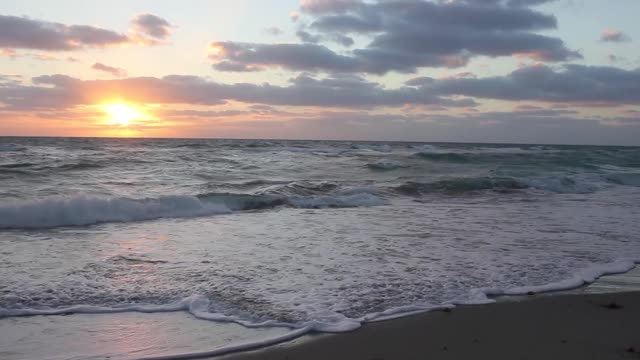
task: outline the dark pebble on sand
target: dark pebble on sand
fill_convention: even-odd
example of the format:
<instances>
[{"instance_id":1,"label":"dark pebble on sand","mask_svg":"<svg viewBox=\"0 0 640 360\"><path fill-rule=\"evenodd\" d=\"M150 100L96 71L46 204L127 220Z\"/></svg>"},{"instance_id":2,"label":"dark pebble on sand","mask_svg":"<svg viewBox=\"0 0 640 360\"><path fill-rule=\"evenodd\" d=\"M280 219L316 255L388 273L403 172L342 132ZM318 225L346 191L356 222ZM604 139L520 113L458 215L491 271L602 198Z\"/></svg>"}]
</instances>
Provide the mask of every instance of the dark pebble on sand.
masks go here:
<instances>
[{"instance_id":1,"label":"dark pebble on sand","mask_svg":"<svg viewBox=\"0 0 640 360\"><path fill-rule=\"evenodd\" d=\"M612 302L601 306L607 309L614 309L612 310L622 309L625 307L621 305L616 303L617 302Z\"/></svg>"}]
</instances>

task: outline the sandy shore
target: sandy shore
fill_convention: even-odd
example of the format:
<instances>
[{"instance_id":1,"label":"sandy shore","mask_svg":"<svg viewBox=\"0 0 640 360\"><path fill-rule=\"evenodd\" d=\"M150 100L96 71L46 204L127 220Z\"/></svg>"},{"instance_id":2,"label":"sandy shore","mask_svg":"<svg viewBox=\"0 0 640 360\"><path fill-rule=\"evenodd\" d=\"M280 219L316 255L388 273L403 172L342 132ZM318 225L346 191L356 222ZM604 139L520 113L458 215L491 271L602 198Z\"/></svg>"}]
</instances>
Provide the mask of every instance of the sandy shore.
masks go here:
<instances>
[{"instance_id":1,"label":"sandy shore","mask_svg":"<svg viewBox=\"0 0 640 360\"><path fill-rule=\"evenodd\" d=\"M458 307L449 312L439 311L382 322L368 324L353 332L344 334L308 336L295 341L266 349L221 357L225 360L276 360L317 359L344 360L479 359L640 359L640 292L625 292L621 293L536 296L516 301L485 305L464 306Z\"/></svg>"}]
</instances>

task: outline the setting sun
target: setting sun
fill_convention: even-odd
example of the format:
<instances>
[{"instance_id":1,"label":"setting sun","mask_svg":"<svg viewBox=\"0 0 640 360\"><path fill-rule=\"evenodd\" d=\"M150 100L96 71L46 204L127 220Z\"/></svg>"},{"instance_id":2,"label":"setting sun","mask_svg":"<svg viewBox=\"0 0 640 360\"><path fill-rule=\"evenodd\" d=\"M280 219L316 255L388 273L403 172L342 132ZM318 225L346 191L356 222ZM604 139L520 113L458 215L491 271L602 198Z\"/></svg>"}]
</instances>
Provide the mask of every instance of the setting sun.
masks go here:
<instances>
[{"instance_id":1,"label":"setting sun","mask_svg":"<svg viewBox=\"0 0 640 360\"><path fill-rule=\"evenodd\" d=\"M104 111L108 114L110 122L114 124L118 125L122 127L126 127L130 125L133 121L146 118L146 115L138 110L132 106L122 103L116 103L114 104L109 104L101 106Z\"/></svg>"}]
</instances>

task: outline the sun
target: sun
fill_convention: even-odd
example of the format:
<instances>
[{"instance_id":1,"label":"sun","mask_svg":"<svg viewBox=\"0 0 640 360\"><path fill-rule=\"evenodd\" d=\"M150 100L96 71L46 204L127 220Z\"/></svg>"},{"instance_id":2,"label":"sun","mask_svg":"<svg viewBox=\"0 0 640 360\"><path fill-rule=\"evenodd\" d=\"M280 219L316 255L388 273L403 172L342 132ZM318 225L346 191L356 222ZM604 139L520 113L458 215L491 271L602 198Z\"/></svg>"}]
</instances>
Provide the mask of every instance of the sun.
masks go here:
<instances>
[{"instance_id":1,"label":"sun","mask_svg":"<svg viewBox=\"0 0 640 360\"><path fill-rule=\"evenodd\" d=\"M107 114L111 123L117 125L121 127L126 127L131 125L134 121L146 118L146 115L138 110L134 107L130 105L123 103L115 103L111 104L107 104L100 106Z\"/></svg>"}]
</instances>

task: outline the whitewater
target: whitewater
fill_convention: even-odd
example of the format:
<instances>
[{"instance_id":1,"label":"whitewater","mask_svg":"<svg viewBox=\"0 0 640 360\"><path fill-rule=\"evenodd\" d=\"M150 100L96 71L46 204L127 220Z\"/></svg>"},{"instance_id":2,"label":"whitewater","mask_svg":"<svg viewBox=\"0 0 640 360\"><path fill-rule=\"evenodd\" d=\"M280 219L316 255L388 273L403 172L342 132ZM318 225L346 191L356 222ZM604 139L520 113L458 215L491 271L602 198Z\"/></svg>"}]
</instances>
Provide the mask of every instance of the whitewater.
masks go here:
<instances>
[{"instance_id":1,"label":"whitewater","mask_svg":"<svg viewBox=\"0 0 640 360\"><path fill-rule=\"evenodd\" d=\"M198 331L199 345L186 348L178 344L108 354L112 358L187 358L197 355L216 355L284 341L312 332L342 332L356 329L365 323L463 304L491 303L493 296L537 293L580 287L604 275L627 272L640 263L640 147L309 141L249 140L32 138L0 138L0 329L10 328L26 317L38 315L56 322L56 342L65 336L58 326L71 314L89 314L117 320L123 314L154 317L179 315L217 327L236 326L244 335L220 341L225 331ZM16 359L36 357L16 350L3 356Z\"/></svg>"}]
</instances>

